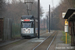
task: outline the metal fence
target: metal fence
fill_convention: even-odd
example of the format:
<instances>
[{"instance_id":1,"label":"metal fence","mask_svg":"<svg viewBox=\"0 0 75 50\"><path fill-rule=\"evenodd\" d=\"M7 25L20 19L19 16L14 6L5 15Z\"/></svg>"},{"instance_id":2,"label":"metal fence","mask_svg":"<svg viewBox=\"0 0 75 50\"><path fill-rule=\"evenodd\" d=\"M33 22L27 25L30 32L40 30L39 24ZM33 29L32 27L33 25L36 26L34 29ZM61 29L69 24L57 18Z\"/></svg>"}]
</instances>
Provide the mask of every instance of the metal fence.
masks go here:
<instances>
[{"instance_id":1,"label":"metal fence","mask_svg":"<svg viewBox=\"0 0 75 50\"><path fill-rule=\"evenodd\" d=\"M20 33L20 24L18 23L12 23L12 38L17 38L21 36Z\"/></svg>"},{"instance_id":2,"label":"metal fence","mask_svg":"<svg viewBox=\"0 0 75 50\"><path fill-rule=\"evenodd\" d=\"M9 40L15 38L21 37L20 32L20 23L18 23L12 22L12 19L10 18L4 18L4 28L3 39L4 41Z\"/></svg>"},{"instance_id":3,"label":"metal fence","mask_svg":"<svg viewBox=\"0 0 75 50\"><path fill-rule=\"evenodd\" d=\"M11 25L12 27L12 22L11 18L4 18L4 39L2 40L6 40L11 39L12 30L11 27L12 29Z\"/></svg>"}]
</instances>

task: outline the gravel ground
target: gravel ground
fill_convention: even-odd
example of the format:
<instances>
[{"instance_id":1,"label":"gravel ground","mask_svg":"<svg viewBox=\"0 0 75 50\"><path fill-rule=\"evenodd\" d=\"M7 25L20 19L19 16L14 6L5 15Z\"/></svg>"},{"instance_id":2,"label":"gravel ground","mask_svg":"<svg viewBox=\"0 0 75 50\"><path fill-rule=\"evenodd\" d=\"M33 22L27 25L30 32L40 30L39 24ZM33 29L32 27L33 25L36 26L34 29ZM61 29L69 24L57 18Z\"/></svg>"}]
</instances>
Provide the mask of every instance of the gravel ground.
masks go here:
<instances>
[{"instance_id":1,"label":"gravel ground","mask_svg":"<svg viewBox=\"0 0 75 50\"><path fill-rule=\"evenodd\" d=\"M48 46L52 40L53 38L56 34L56 32L51 33L53 34L49 34L49 36L42 44L41 42L41 46L40 44L37 48L34 49L37 50L46 50Z\"/></svg>"},{"instance_id":2,"label":"gravel ground","mask_svg":"<svg viewBox=\"0 0 75 50\"><path fill-rule=\"evenodd\" d=\"M61 41L62 33L62 31L58 31L57 35L54 41L50 47L49 50L55 50L56 44L63 43L63 41Z\"/></svg>"},{"instance_id":3,"label":"gravel ground","mask_svg":"<svg viewBox=\"0 0 75 50\"><path fill-rule=\"evenodd\" d=\"M11 43L7 45L2 46L1 45L0 50L8 50L8 49L18 45L22 44L22 43L27 41L31 39L24 39L13 43Z\"/></svg>"},{"instance_id":4,"label":"gravel ground","mask_svg":"<svg viewBox=\"0 0 75 50\"><path fill-rule=\"evenodd\" d=\"M5 41L0 41L0 47L6 45L19 41L23 38L21 37L17 37L19 38L15 38ZM40 35L44 34L45 32L46 34L46 29L45 31L41 30L40 32L41 34Z\"/></svg>"},{"instance_id":5,"label":"gravel ground","mask_svg":"<svg viewBox=\"0 0 75 50\"><path fill-rule=\"evenodd\" d=\"M32 39L23 39L23 40L21 40L14 43L12 43L8 45L2 46L2 47L0 47L0 50L31 50L36 47L35 46L36 46L44 40L49 36L49 33L44 33L43 36L41 36L41 38L40 38L41 40L37 42L36 42L37 38L32 38ZM34 43L33 39L36 39ZM32 40L32 41L31 41ZM33 41L33 42L32 42Z\"/></svg>"}]
</instances>

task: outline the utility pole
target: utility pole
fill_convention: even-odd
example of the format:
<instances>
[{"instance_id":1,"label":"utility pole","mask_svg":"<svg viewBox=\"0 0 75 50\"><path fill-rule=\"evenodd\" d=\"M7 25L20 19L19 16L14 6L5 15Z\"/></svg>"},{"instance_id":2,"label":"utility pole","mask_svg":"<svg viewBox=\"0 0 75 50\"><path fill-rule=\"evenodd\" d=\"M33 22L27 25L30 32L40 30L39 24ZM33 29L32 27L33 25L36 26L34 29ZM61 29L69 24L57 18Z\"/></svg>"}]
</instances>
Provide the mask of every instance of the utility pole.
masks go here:
<instances>
[{"instance_id":1,"label":"utility pole","mask_svg":"<svg viewBox=\"0 0 75 50\"><path fill-rule=\"evenodd\" d=\"M40 0L38 0L38 38L40 38Z\"/></svg>"},{"instance_id":2,"label":"utility pole","mask_svg":"<svg viewBox=\"0 0 75 50\"><path fill-rule=\"evenodd\" d=\"M29 16L29 11L32 11L30 10L29 9L27 4L27 12ZM30 3L33 4L33 2L24 2L26 5L26 3Z\"/></svg>"},{"instance_id":3,"label":"utility pole","mask_svg":"<svg viewBox=\"0 0 75 50\"><path fill-rule=\"evenodd\" d=\"M49 33L50 31L50 4L49 6Z\"/></svg>"},{"instance_id":4,"label":"utility pole","mask_svg":"<svg viewBox=\"0 0 75 50\"><path fill-rule=\"evenodd\" d=\"M48 15L47 17L47 31L48 29Z\"/></svg>"},{"instance_id":5,"label":"utility pole","mask_svg":"<svg viewBox=\"0 0 75 50\"><path fill-rule=\"evenodd\" d=\"M45 29L45 18L44 20L44 31Z\"/></svg>"}]
</instances>

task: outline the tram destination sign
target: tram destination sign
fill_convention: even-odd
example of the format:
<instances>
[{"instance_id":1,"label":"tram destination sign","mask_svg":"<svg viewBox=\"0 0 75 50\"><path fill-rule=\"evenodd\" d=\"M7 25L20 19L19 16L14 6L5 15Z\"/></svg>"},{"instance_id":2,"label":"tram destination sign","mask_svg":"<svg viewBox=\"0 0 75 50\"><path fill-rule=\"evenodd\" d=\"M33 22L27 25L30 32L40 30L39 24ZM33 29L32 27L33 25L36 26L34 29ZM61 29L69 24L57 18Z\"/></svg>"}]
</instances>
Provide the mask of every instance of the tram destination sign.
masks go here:
<instances>
[{"instance_id":1,"label":"tram destination sign","mask_svg":"<svg viewBox=\"0 0 75 50\"><path fill-rule=\"evenodd\" d=\"M25 19L21 19L21 21L33 21L35 20Z\"/></svg>"}]
</instances>

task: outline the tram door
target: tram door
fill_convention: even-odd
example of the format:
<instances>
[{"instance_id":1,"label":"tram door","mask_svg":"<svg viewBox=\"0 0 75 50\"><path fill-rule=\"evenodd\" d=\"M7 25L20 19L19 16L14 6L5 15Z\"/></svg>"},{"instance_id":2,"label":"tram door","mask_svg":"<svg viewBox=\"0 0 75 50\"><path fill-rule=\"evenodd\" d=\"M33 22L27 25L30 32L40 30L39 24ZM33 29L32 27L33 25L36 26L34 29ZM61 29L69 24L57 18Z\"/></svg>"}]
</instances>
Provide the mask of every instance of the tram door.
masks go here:
<instances>
[{"instance_id":1,"label":"tram door","mask_svg":"<svg viewBox=\"0 0 75 50\"><path fill-rule=\"evenodd\" d=\"M3 33L3 18L0 18L0 41L2 41Z\"/></svg>"}]
</instances>

